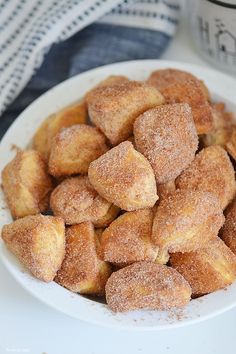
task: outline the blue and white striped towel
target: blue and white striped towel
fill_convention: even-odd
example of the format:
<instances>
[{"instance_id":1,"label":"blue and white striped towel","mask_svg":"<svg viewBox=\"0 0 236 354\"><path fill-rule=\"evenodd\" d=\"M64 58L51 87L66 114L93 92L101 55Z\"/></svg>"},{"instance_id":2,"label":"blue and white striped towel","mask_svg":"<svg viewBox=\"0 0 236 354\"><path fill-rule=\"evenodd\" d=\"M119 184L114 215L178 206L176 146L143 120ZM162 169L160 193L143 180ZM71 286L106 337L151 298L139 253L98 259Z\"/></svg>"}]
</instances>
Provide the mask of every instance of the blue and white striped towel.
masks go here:
<instances>
[{"instance_id":1,"label":"blue and white striped towel","mask_svg":"<svg viewBox=\"0 0 236 354\"><path fill-rule=\"evenodd\" d=\"M88 30L82 31L76 42L71 39L70 47L66 47L66 53L57 54L52 65L55 65L55 61L61 61L60 66L66 65L65 54L70 55L71 46L76 47L77 42L80 46L78 52L71 59L74 63L67 74L69 76L95 66L118 60L133 59L140 57L149 57L145 45L145 31L139 32L141 29L153 34L158 32L166 35L166 39L171 37L175 31L178 19L179 11L178 1L174 0L0 0L0 115L25 87L42 62L52 45L56 48L55 44L64 41L87 26ZM122 34L125 45L121 43L119 50L121 55L117 56L117 46L123 28L127 29ZM138 54L132 49L132 39L135 43L135 35L140 43ZM150 57L158 57L161 53L152 53L150 45ZM142 40L144 53L139 54ZM42 85L42 76L37 82L38 86ZM160 52L166 47L163 43L159 48ZM153 36L149 38L155 42L155 37ZM92 22L97 22L88 27ZM48 85L55 84L58 80ZM65 77L59 77L59 81ZM99 41L96 46L95 41Z\"/></svg>"}]
</instances>

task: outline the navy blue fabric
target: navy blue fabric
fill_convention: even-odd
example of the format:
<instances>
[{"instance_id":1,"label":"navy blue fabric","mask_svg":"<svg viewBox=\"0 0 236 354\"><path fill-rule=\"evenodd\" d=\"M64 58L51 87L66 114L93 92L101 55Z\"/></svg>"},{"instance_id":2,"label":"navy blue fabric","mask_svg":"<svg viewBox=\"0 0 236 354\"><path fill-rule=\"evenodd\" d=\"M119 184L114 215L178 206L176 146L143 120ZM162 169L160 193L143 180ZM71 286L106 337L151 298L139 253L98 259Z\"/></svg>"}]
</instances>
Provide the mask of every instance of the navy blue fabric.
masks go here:
<instances>
[{"instance_id":1,"label":"navy blue fabric","mask_svg":"<svg viewBox=\"0 0 236 354\"><path fill-rule=\"evenodd\" d=\"M54 45L46 56L41 67L37 72L23 91L9 107L0 120L0 138L14 120L27 106L44 92L64 80L70 77L90 69L103 65L121 61L140 59L154 59L159 58L167 46L171 38L167 35L161 32L151 30L111 25L109 24L95 23L86 28L67 40Z\"/></svg>"}]
</instances>

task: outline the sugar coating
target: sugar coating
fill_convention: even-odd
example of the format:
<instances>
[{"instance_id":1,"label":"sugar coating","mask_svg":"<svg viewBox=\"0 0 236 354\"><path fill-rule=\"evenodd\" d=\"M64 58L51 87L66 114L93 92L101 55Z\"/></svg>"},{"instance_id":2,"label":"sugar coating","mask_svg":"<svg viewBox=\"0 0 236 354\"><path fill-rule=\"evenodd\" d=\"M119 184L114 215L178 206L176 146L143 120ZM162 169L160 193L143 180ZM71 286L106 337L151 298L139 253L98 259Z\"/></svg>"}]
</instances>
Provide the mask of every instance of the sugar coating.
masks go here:
<instances>
[{"instance_id":1,"label":"sugar coating","mask_svg":"<svg viewBox=\"0 0 236 354\"><path fill-rule=\"evenodd\" d=\"M87 176L80 176L68 178L61 182L54 190L51 195L50 202L50 206L54 214L63 218L66 224L72 225L87 221L91 221L95 223L99 223L100 219L106 217L112 204L100 196L98 194L90 183ZM113 213L114 217L117 214Z\"/></svg>"},{"instance_id":2,"label":"sugar coating","mask_svg":"<svg viewBox=\"0 0 236 354\"><path fill-rule=\"evenodd\" d=\"M114 272L109 278L105 288L107 302L112 311L117 312L125 312L140 309L145 309L168 310L185 306L189 302L191 294L191 288L187 282L178 272L171 268L163 265L142 261L144 262L138 262Z\"/></svg>"},{"instance_id":3,"label":"sugar coating","mask_svg":"<svg viewBox=\"0 0 236 354\"><path fill-rule=\"evenodd\" d=\"M105 137L97 128L89 126L85 124L79 124L66 128L62 129L55 137L53 140L49 160L49 172L56 177L73 175L78 173L85 174L87 173L90 162L96 159L108 150Z\"/></svg>"},{"instance_id":4,"label":"sugar coating","mask_svg":"<svg viewBox=\"0 0 236 354\"><path fill-rule=\"evenodd\" d=\"M180 72L175 70L161 70L153 73L149 79L148 83L153 85L158 88L163 95L167 103L188 103L191 107L195 124L197 129L198 134L205 134L211 132L213 129L213 118L211 108L208 102L209 97L209 93L205 85L201 81L197 79L192 75L184 72Z\"/></svg>"},{"instance_id":5,"label":"sugar coating","mask_svg":"<svg viewBox=\"0 0 236 354\"><path fill-rule=\"evenodd\" d=\"M56 135L61 129L77 124L81 124L86 122L87 118L87 107L84 101L82 100L64 108L61 110L53 114L46 118L36 132L33 138L33 144L34 148L42 154L44 158L48 161L49 156L50 154L51 146L53 139Z\"/></svg>"},{"instance_id":6,"label":"sugar coating","mask_svg":"<svg viewBox=\"0 0 236 354\"><path fill-rule=\"evenodd\" d=\"M100 295L104 294L105 284L111 272L110 266L99 258L98 251L99 243L95 233L94 228L91 222L85 222L69 227L66 231L66 254L61 268L58 272L55 281L72 291L81 293L82 294L93 294Z\"/></svg>"},{"instance_id":7,"label":"sugar coating","mask_svg":"<svg viewBox=\"0 0 236 354\"><path fill-rule=\"evenodd\" d=\"M153 87L140 82L131 81L120 84L102 87L99 87L90 93L87 98L89 115L92 121L105 135L110 141L112 145L116 145L130 137L132 134L133 124L138 115L151 108L157 105L164 103L164 98L157 89Z\"/></svg>"},{"instance_id":8,"label":"sugar coating","mask_svg":"<svg viewBox=\"0 0 236 354\"><path fill-rule=\"evenodd\" d=\"M126 77L121 75L110 75L105 79L100 82L94 87L89 91L86 93L85 98L86 104L88 99L88 102L90 98L89 98L94 92L97 88L105 87L110 86L117 85L128 82L130 80Z\"/></svg>"},{"instance_id":9,"label":"sugar coating","mask_svg":"<svg viewBox=\"0 0 236 354\"><path fill-rule=\"evenodd\" d=\"M200 84L203 92L207 100L210 100L210 94L208 90L203 81L200 80L192 74L188 72L180 70L168 68L168 69L157 70L153 72L152 72L147 81L147 83L152 85L158 88L160 91L165 88L175 83L182 83L189 80L194 81Z\"/></svg>"},{"instance_id":10,"label":"sugar coating","mask_svg":"<svg viewBox=\"0 0 236 354\"><path fill-rule=\"evenodd\" d=\"M151 261L155 261L159 249L152 243L151 238L153 219L153 209L144 209L141 210L124 213L111 223L108 228L106 228L101 237L101 250L103 259L112 263L125 265L144 260Z\"/></svg>"},{"instance_id":11,"label":"sugar coating","mask_svg":"<svg viewBox=\"0 0 236 354\"><path fill-rule=\"evenodd\" d=\"M190 284L193 291L193 295L197 296L207 294L230 285L236 278L236 257L233 252L229 249L219 237L211 240L202 248L194 252L186 253L178 253L172 254L170 258L171 266L181 273Z\"/></svg>"},{"instance_id":12,"label":"sugar coating","mask_svg":"<svg viewBox=\"0 0 236 354\"><path fill-rule=\"evenodd\" d=\"M148 110L137 118L134 125L134 131L135 141L137 148L149 161L154 171L157 183L162 184L170 181L176 178L190 163L194 158L198 145L198 139L190 108L188 104L173 104L169 105L164 105Z\"/></svg>"},{"instance_id":13,"label":"sugar coating","mask_svg":"<svg viewBox=\"0 0 236 354\"><path fill-rule=\"evenodd\" d=\"M20 262L28 268L35 277L46 282L52 281L61 265L65 254L65 228L63 220L61 218L52 216L44 216L40 214L39 215L27 216L17 220L8 225L5 225L2 230L2 238L11 252L13 252Z\"/></svg>"},{"instance_id":14,"label":"sugar coating","mask_svg":"<svg viewBox=\"0 0 236 354\"><path fill-rule=\"evenodd\" d=\"M210 239L216 237L218 232L224 221L223 213L218 200L213 194L201 191L185 190L178 190L161 201L156 210L156 214L154 218L152 233L153 242L163 250L174 253L175 252L190 252L202 247Z\"/></svg>"},{"instance_id":15,"label":"sugar coating","mask_svg":"<svg viewBox=\"0 0 236 354\"><path fill-rule=\"evenodd\" d=\"M90 182L100 195L107 200L121 208L127 211L130 211L144 208L153 207L158 198L156 191L156 184L153 171L147 159L141 154L134 149L131 142L126 141L113 148L96 160L91 163L88 171L88 175Z\"/></svg>"},{"instance_id":16,"label":"sugar coating","mask_svg":"<svg viewBox=\"0 0 236 354\"><path fill-rule=\"evenodd\" d=\"M47 165L42 156L38 151L32 150L27 150L23 151L19 150L16 155L15 158L6 165L2 172L2 183L5 195L13 218L17 218L40 213L46 211L49 205L49 199L50 193L53 187L51 175L50 177L47 170Z\"/></svg>"},{"instance_id":17,"label":"sugar coating","mask_svg":"<svg viewBox=\"0 0 236 354\"><path fill-rule=\"evenodd\" d=\"M178 178L177 177L176 184L177 188L182 189L201 190L209 192L215 195L219 200L222 208L225 208L234 197L236 189L235 174L232 164L226 152L222 147L215 145L203 149L197 154L194 160Z\"/></svg>"}]
</instances>

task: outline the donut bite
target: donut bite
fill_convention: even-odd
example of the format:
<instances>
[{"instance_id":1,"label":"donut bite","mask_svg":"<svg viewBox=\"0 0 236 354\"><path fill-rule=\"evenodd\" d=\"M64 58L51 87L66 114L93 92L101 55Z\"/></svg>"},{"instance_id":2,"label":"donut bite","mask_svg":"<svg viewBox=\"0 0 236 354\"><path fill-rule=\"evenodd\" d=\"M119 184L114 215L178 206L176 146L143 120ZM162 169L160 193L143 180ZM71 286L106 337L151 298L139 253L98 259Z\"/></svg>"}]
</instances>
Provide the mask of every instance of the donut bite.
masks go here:
<instances>
[{"instance_id":1,"label":"donut bite","mask_svg":"<svg viewBox=\"0 0 236 354\"><path fill-rule=\"evenodd\" d=\"M41 212L47 211L49 204L49 199L50 193L53 187L52 180L47 171L47 166L40 153L34 150L27 150L23 151L18 151L14 159L6 165L2 172L2 184L6 199L13 218L19 218L24 216L37 214Z\"/></svg>"},{"instance_id":2,"label":"donut bite","mask_svg":"<svg viewBox=\"0 0 236 354\"><path fill-rule=\"evenodd\" d=\"M106 200L127 211L131 211L146 208L153 207L158 198L157 194L155 177L151 166L146 158L141 154L135 150L131 142L126 141L113 148L97 159L90 164L88 172L89 181L97 192Z\"/></svg>"},{"instance_id":3,"label":"donut bite","mask_svg":"<svg viewBox=\"0 0 236 354\"><path fill-rule=\"evenodd\" d=\"M124 82L124 83L103 87L99 87L87 95L88 110L90 118L94 125L98 127L110 141L112 145L116 145L130 137L132 135L133 123L138 116L145 111L151 108L164 103L164 98L156 88L140 82L133 81Z\"/></svg>"},{"instance_id":4,"label":"donut bite","mask_svg":"<svg viewBox=\"0 0 236 354\"><path fill-rule=\"evenodd\" d=\"M143 209L137 211L127 212L123 214L116 219L106 228L101 237L101 254L103 259L117 265L128 265L138 261L155 261L158 253L158 248L152 242L151 238L153 218L153 209Z\"/></svg>"},{"instance_id":5,"label":"donut bite","mask_svg":"<svg viewBox=\"0 0 236 354\"><path fill-rule=\"evenodd\" d=\"M201 138L201 142L202 140L204 146L219 145L226 149L227 149L227 143L229 142L232 132L233 128L235 124L234 122L235 120L232 113L225 111L225 104L220 102L211 105L212 114L213 118L213 123L214 129L210 133L202 135Z\"/></svg>"},{"instance_id":6,"label":"donut bite","mask_svg":"<svg viewBox=\"0 0 236 354\"><path fill-rule=\"evenodd\" d=\"M160 91L173 84L180 83L182 83L186 81L191 81L196 82L201 85L201 89L205 97L209 102L210 100L210 95L209 91L204 82L204 81L198 79L197 77L190 73L182 70L167 68L169 69L164 69L153 71L147 80L148 84L155 86Z\"/></svg>"},{"instance_id":7,"label":"donut bite","mask_svg":"<svg viewBox=\"0 0 236 354\"><path fill-rule=\"evenodd\" d=\"M83 223L69 227L66 231L66 254L61 267L57 274L55 281L59 284L74 292L77 292L81 294L103 295L105 290L105 285L107 280L111 273L111 269L108 263L102 261L98 255L99 251L99 242L91 222L83 222Z\"/></svg>"},{"instance_id":8,"label":"donut bite","mask_svg":"<svg viewBox=\"0 0 236 354\"><path fill-rule=\"evenodd\" d=\"M77 174L86 174L88 170L89 164L103 154L108 150L105 137L98 129L84 124L78 124L62 130L57 134L53 140L49 160L49 173L56 177L67 176Z\"/></svg>"},{"instance_id":9,"label":"donut bite","mask_svg":"<svg viewBox=\"0 0 236 354\"><path fill-rule=\"evenodd\" d=\"M143 309L154 310L170 310L174 308L181 308L189 303L191 295L191 290L190 286L183 276L174 269L166 266L157 264L150 262L138 262L112 273L105 286L107 304L112 311L117 312L124 312Z\"/></svg>"},{"instance_id":10,"label":"donut bite","mask_svg":"<svg viewBox=\"0 0 236 354\"><path fill-rule=\"evenodd\" d=\"M86 93L85 98L86 105L88 103L87 100L88 99L89 101L89 97L91 93L92 95L97 88L106 87L123 84L124 83L126 83L130 80L126 77L121 75L111 75L109 76L100 82L94 87Z\"/></svg>"},{"instance_id":11,"label":"donut bite","mask_svg":"<svg viewBox=\"0 0 236 354\"><path fill-rule=\"evenodd\" d=\"M85 103L86 102L82 101L64 108L56 113L49 116L41 125L36 132L33 139L33 147L42 154L45 159L48 160L50 152L53 139L60 130L67 127L77 124L81 124L86 122L87 118L87 108Z\"/></svg>"},{"instance_id":12,"label":"donut bite","mask_svg":"<svg viewBox=\"0 0 236 354\"><path fill-rule=\"evenodd\" d=\"M19 219L7 225L3 226L1 236L7 247L30 272L37 278L43 281L48 282L52 281L61 265L65 254L65 228L63 220L60 218L52 216L44 216L40 214L39 215L29 216Z\"/></svg>"},{"instance_id":13,"label":"donut bite","mask_svg":"<svg viewBox=\"0 0 236 354\"><path fill-rule=\"evenodd\" d=\"M200 190L209 192L215 195L219 200L222 208L224 209L230 202L234 198L236 189L235 174L233 166L225 150L221 147L217 145L212 145L212 146L202 149L196 156L194 160L180 175L176 180L176 187L182 190L184 189L193 190Z\"/></svg>"},{"instance_id":14,"label":"donut bite","mask_svg":"<svg viewBox=\"0 0 236 354\"><path fill-rule=\"evenodd\" d=\"M152 234L152 239L155 245L159 247L159 253L156 261L159 263L166 263L169 258L169 253L182 252L189 252L194 251L204 246L210 239L215 238L224 221L223 213L218 200L214 195L206 192L200 191L185 190L185 191L178 190L164 199L160 203L156 208L156 212L153 223Z\"/></svg>"},{"instance_id":15,"label":"donut bite","mask_svg":"<svg viewBox=\"0 0 236 354\"><path fill-rule=\"evenodd\" d=\"M211 109L210 105L208 101L209 97L208 91L205 85L199 80L192 75L187 73L174 70L166 69L168 70L160 70L153 72L147 81L147 83L152 85L160 90L166 101L166 103L188 103L191 108L198 135L199 134L204 134L208 133L213 130L213 118Z\"/></svg>"},{"instance_id":16,"label":"donut bite","mask_svg":"<svg viewBox=\"0 0 236 354\"><path fill-rule=\"evenodd\" d=\"M157 183L162 184L170 181L176 178L193 160L198 146L198 139L192 115L191 110L188 104L172 104L168 105L164 105L148 110L137 118L134 124L134 129L135 143L138 149L149 161L154 171Z\"/></svg>"},{"instance_id":17,"label":"donut bite","mask_svg":"<svg viewBox=\"0 0 236 354\"><path fill-rule=\"evenodd\" d=\"M189 283L192 289L193 296L199 296L210 293L223 288L233 283L236 278L236 256L225 244L219 237L211 240L202 248L193 252L187 253L176 253L171 255L170 260L171 266L175 268Z\"/></svg>"},{"instance_id":18,"label":"donut bite","mask_svg":"<svg viewBox=\"0 0 236 354\"><path fill-rule=\"evenodd\" d=\"M50 206L54 215L59 216L69 225L78 224L87 221L93 222L96 227L105 227L116 217L119 212L119 208L113 205L99 195L90 183L87 176L80 176L68 178L61 182L54 190L51 195L50 202Z\"/></svg>"}]
</instances>

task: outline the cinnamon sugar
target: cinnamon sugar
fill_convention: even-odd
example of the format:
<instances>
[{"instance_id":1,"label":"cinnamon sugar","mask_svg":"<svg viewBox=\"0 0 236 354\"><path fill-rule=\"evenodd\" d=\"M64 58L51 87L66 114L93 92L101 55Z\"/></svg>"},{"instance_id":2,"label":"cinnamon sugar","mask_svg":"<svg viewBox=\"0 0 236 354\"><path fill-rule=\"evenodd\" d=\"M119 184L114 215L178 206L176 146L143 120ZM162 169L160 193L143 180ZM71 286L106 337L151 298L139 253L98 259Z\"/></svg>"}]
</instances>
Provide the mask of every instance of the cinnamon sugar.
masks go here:
<instances>
[{"instance_id":1,"label":"cinnamon sugar","mask_svg":"<svg viewBox=\"0 0 236 354\"><path fill-rule=\"evenodd\" d=\"M189 252L197 249L201 247L210 239L216 236L224 221L223 213L218 201L215 196L207 192L187 190L185 191L177 190L158 205L153 224L152 237L154 242L162 249L170 250L168 252Z\"/></svg>"},{"instance_id":2,"label":"cinnamon sugar","mask_svg":"<svg viewBox=\"0 0 236 354\"><path fill-rule=\"evenodd\" d=\"M171 105L163 105L149 110L137 118L134 125L134 130L135 142L138 150L148 159L154 170L157 183L165 183L174 179L187 167L194 158L198 145L198 139L190 108L188 104L173 104Z\"/></svg>"},{"instance_id":3,"label":"cinnamon sugar","mask_svg":"<svg viewBox=\"0 0 236 354\"><path fill-rule=\"evenodd\" d=\"M96 223L100 219L106 216L111 206L111 203L102 198L94 189L90 183L87 176L81 176L75 177L68 178L61 182L55 189L52 193L50 200L50 205L52 210L54 214L63 218L66 224L72 225L87 221L91 221Z\"/></svg>"},{"instance_id":4,"label":"cinnamon sugar","mask_svg":"<svg viewBox=\"0 0 236 354\"><path fill-rule=\"evenodd\" d=\"M193 190L201 190L209 192L215 195L220 201L222 208L226 207L230 201L234 198L236 190L235 173L231 162L226 152L222 147L215 145L202 149L196 156L194 160L184 172L177 178L176 183L177 188Z\"/></svg>"},{"instance_id":5,"label":"cinnamon sugar","mask_svg":"<svg viewBox=\"0 0 236 354\"><path fill-rule=\"evenodd\" d=\"M190 299L191 293L191 288L184 278L177 272L173 269L169 267L150 262L137 262L132 265L113 273L106 284L106 299L109 307L115 312L123 312L141 309L148 309L169 310L176 307L182 307L186 305Z\"/></svg>"},{"instance_id":6,"label":"cinnamon sugar","mask_svg":"<svg viewBox=\"0 0 236 354\"><path fill-rule=\"evenodd\" d=\"M129 211L153 206L158 198L156 192L156 185L153 171L149 163L146 158L134 149L131 142L126 141L120 144L116 147L112 149L90 164L88 176L91 183L101 196L123 209Z\"/></svg>"}]
</instances>

